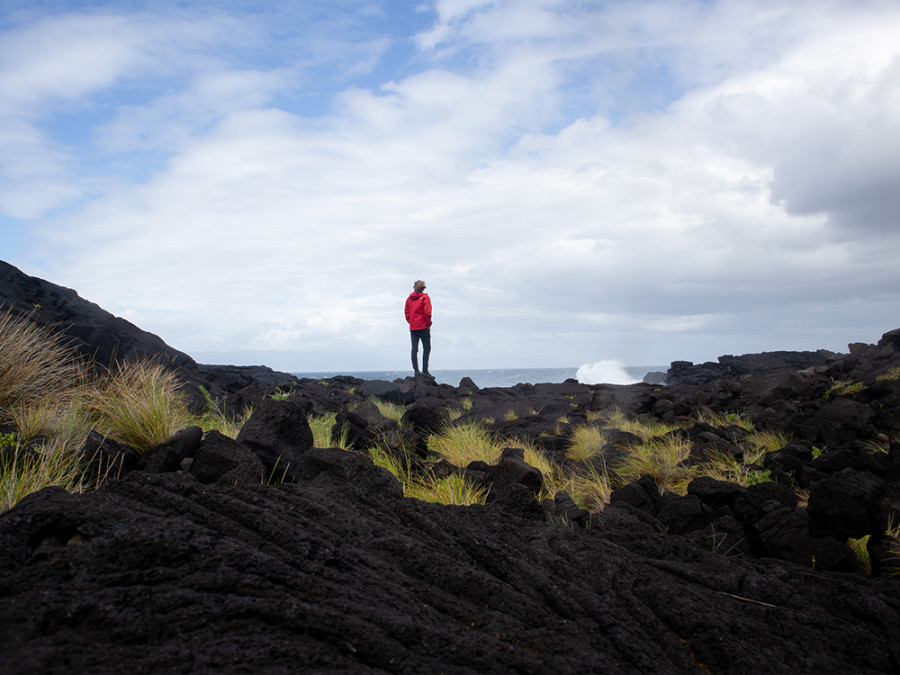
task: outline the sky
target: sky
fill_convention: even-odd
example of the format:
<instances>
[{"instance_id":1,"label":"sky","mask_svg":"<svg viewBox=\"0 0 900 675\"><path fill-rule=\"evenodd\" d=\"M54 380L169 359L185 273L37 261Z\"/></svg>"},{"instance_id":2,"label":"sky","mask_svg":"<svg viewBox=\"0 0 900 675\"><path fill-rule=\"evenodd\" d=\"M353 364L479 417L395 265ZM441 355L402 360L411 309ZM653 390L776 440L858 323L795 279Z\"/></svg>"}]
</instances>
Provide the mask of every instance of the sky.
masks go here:
<instances>
[{"instance_id":1,"label":"sky","mask_svg":"<svg viewBox=\"0 0 900 675\"><path fill-rule=\"evenodd\" d=\"M410 369L404 302L416 279L425 279L434 306L431 369L571 367L610 361L636 366L776 350L846 350L849 342L873 343L900 323L900 1L861 1L313 0L126 1L1 0L0 22L0 258L29 274L65 286L204 363L263 364L285 371Z\"/></svg>"}]
</instances>

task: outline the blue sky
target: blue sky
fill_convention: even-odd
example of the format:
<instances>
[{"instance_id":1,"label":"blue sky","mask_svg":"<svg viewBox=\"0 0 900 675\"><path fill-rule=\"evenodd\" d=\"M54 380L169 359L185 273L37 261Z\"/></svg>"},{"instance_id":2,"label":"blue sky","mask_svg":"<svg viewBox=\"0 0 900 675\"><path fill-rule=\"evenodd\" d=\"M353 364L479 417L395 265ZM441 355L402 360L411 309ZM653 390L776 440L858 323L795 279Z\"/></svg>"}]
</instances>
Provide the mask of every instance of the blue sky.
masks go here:
<instances>
[{"instance_id":1,"label":"blue sky","mask_svg":"<svg viewBox=\"0 0 900 675\"><path fill-rule=\"evenodd\" d=\"M900 324L900 292L896 263L900 249L900 2L484 1L55 2L4 0L0 11L0 258L31 274L71 288L204 362L264 363L281 370L376 370L408 367L408 337L401 306L415 279L426 279L435 307L433 369L576 366L614 359L636 366L777 349L846 349L847 342L872 342Z\"/></svg>"}]
</instances>

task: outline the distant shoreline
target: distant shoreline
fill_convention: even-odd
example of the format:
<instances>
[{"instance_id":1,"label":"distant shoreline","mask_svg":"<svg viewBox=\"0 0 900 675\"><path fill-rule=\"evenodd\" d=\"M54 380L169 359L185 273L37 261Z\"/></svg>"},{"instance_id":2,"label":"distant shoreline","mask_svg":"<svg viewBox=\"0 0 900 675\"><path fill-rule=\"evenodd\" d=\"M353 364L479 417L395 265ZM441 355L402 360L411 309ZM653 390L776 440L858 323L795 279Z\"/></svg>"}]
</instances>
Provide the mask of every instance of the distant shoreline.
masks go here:
<instances>
[{"instance_id":1,"label":"distant shoreline","mask_svg":"<svg viewBox=\"0 0 900 675\"><path fill-rule=\"evenodd\" d=\"M578 367L562 368L478 369L435 369L431 371L439 383L457 386L462 378L469 377L480 387L507 387L522 383L536 384L543 383L560 383L568 379L577 379ZM320 371L290 371L291 375L300 378L323 379L338 376L350 376L365 380L381 380L392 381L412 376L412 369L402 370L347 371L328 370ZM613 384L627 384L635 381L640 382L648 372L666 371L669 366L625 366L610 374L604 379ZM598 384L603 383L598 381L589 384Z\"/></svg>"}]
</instances>

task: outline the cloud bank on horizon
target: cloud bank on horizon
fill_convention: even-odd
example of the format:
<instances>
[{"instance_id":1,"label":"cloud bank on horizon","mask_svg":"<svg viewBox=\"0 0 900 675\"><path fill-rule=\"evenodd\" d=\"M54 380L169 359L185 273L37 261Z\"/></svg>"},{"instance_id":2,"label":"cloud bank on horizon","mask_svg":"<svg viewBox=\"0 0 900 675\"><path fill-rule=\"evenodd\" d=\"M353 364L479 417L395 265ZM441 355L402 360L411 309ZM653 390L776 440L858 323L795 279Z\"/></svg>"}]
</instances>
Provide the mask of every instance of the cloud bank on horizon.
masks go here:
<instances>
[{"instance_id":1,"label":"cloud bank on horizon","mask_svg":"<svg viewBox=\"0 0 900 675\"><path fill-rule=\"evenodd\" d=\"M204 362L260 363L292 371L408 368L408 336L401 308L415 278L426 279L435 309L433 368L568 367L611 360L642 366L775 349L844 349L900 326L900 231L900 2L714 1L577 2L562 0L492 0L260 2L5 1L0 14L0 257L26 272L68 287Z\"/></svg>"}]
</instances>

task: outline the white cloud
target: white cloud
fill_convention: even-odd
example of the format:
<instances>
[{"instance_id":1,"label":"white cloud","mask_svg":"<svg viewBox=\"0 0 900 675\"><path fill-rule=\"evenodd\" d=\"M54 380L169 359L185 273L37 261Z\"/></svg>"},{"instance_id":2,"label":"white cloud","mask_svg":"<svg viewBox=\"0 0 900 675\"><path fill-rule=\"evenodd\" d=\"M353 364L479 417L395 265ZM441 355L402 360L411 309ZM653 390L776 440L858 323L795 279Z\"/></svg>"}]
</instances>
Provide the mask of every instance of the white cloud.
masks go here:
<instances>
[{"instance_id":1,"label":"white cloud","mask_svg":"<svg viewBox=\"0 0 900 675\"><path fill-rule=\"evenodd\" d=\"M67 25L79 27L68 48L7 63L0 77L18 84L9 117L20 125L0 139L10 152L0 198L7 215L32 218L39 253L54 279L191 353L294 351L298 369L406 366L407 338L400 307L413 279L426 278L435 303L435 360L449 367L548 366L619 358L638 366L715 357L721 351L830 347L888 330L899 303L891 284L898 247L896 185L900 111L900 51L890 38L900 29L900 11L886 5L651 2L578 7L550 2L442 2L434 26L415 37L421 51L374 86L348 83L348 73L376 66L370 56L390 50L381 34L362 35L328 82L314 79L315 52L293 61L283 43L263 65L251 58L276 32L260 17L57 16L25 30L41 45ZM92 144L67 147L41 128L36 102L51 106L41 115L64 116L66 106L108 106L110 113L86 131ZM120 53L117 63L64 83L66 54L82 65ZM335 91L325 111L312 114L301 104L307 89ZM338 33L317 35L324 62L335 58ZM39 217L51 207L84 200L65 214ZM222 47L236 32L244 50L228 55ZM125 80L143 95L120 98ZM863 305L874 318L858 322ZM92 52L89 37L103 33Z\"/></svg>"}]
</instances>

